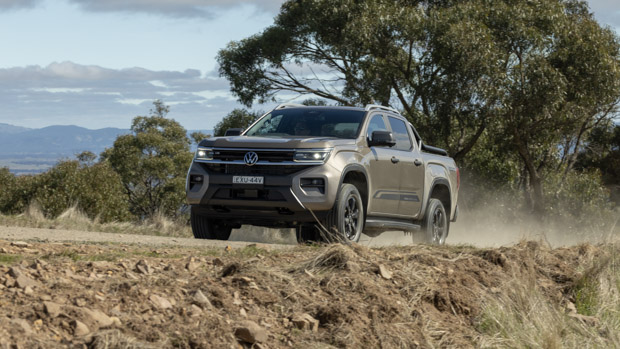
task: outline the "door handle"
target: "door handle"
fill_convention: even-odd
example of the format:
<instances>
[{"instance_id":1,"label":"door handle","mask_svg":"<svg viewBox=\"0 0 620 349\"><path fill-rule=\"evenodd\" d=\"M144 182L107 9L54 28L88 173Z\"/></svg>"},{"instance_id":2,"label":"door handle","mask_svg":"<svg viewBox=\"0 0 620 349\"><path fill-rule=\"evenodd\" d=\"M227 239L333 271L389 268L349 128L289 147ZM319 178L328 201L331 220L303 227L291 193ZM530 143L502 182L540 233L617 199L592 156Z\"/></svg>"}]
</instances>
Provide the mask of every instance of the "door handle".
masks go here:
<instances>
[{"instance_id":1,"label":"door handle","mask_svg":"<svg viewBox=\"0 0 620 349\"><path fill-rule=\"evenodd\" d=\"M391 158L391 162L395 164L399 162L400 160L394 156Z\"/></svg>"},{"instance_id":2,"label":"door handle","mask_svg":"<svg viewBox=\"0 0 620 349\"><path fill-rule=\"evenodd\" d=\"M418 159L415 159L414 162L415 165L418 166L422 165L422 161Z\"/></svg>"}]
</instances>

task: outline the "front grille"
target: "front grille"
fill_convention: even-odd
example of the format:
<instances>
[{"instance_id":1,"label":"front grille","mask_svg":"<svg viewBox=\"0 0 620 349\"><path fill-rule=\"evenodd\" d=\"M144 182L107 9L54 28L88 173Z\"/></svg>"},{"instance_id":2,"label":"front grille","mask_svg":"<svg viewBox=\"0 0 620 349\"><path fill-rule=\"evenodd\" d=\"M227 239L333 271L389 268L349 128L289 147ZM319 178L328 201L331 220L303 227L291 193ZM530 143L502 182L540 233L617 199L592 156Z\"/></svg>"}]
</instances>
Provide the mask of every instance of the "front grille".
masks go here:
<instances>
[{"instance_id":1,"label":"front grille","mask_svg":"<svg viewBox=\"0 0 620 349\"><path fill-rule=\"evenodd\" d=\"M272 162L278 162L293 161L294 155L294 151L288 150L269 151L263 150L253 150L258 156L259 161ZM245 155L251 150L239 150L219 149L215 148L213 158L215 160L227 161L231 161L238 160L243 161Z\"/></svg>"},{"instance_id":2,"label":"front grille","mask_svg":"<svg viewBox=\"0 0 620 349\"><path fill-rule=\"evenodd\" d=\"M306 169L314 165L284 165L280 166L276 165L256 165L252 166L232 164L219 164L199 163L207 171L213 173L236 175L289 175Z\"/></svg>"}]
</instances>

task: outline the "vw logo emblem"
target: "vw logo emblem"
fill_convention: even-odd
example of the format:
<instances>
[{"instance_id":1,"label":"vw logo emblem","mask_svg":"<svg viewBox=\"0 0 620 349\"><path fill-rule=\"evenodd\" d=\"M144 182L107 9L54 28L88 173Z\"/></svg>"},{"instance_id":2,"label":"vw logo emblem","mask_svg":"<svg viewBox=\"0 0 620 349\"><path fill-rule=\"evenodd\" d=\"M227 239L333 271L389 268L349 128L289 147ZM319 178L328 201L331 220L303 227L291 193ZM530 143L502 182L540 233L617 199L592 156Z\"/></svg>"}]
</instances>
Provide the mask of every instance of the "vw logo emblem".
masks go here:
<instances>
[{"instance_id":1,"label":"vw logo emblem","mask_svg":"<svg viewBox=\"0 0 620 349\"><path fill-rule=\"evenodd\" d=\"M251 166L257 163L258 161L258 157L257 153L253 152L249 152L245 154L244 159L246 165Z\"/></svg>"}]
</instances>

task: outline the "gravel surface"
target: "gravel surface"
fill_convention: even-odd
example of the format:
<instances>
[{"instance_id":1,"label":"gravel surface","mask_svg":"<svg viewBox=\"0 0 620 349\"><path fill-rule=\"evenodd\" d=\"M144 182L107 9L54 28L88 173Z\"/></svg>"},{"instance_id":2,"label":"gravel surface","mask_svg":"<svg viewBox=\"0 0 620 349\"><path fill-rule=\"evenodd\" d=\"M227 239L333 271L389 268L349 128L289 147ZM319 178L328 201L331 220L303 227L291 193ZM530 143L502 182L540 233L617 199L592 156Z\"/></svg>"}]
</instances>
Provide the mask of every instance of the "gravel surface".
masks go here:
<instances>
[{"instance_id":1,"label":"gravel surface","mask_svg":"<svg viewBox=\"0 0 620 349\"><path fill-rule=\"evenodd\" d=\"M106 242L128 244L134 244L156 246L211 247L217 248L219 247L224 248L228 246L232 248L241 248L253 244L260 246L265 245L271 248L290 248L292 245L272 244L267 244L252 242L232 241L203 240L188 238L127 234L109 233L55 229L47 229L20 227L14 227L0 226L0 239L11 240L25 240L47 242L78 242L99 243Z\"/></svg>"}]
</instances>

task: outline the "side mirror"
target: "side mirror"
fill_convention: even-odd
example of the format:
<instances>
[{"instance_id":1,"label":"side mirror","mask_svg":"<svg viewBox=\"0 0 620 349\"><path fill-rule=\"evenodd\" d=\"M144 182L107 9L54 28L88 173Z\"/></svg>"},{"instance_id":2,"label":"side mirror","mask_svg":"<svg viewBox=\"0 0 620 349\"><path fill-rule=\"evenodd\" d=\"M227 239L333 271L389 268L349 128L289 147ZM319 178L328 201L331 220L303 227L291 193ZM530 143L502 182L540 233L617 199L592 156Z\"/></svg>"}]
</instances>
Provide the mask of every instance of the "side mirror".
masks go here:
<instances>
[{"instance_id":1,"label":"side mirror","mask_svg":"<svg viewBox=\"0 0 620 349\"><path fill-rule=\"evenodd\" d=\"M391 132L387 131L383 131L377 130L378 131L373 131L371 136L372 138L368 140L368 143L369 147L376 146L383 146L392 147L397 144L396 143Z\"/></svg>"},{"instance_id":2,"label":"side mirror","mask_svg":"<svg viewBox=\"0 0 620 349\"><path fill-rule=\"evenodd\" d=\"M233 128L226 130L225 135L226 136L236 136L240 135L243 131L243 129L241 128Z\"/></svg>"}]
</instances>

